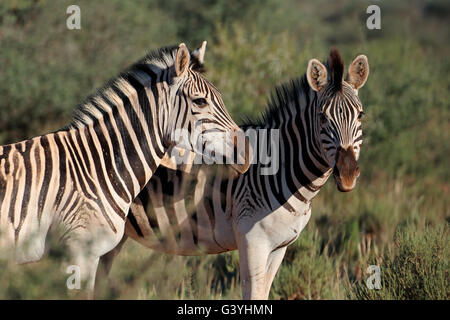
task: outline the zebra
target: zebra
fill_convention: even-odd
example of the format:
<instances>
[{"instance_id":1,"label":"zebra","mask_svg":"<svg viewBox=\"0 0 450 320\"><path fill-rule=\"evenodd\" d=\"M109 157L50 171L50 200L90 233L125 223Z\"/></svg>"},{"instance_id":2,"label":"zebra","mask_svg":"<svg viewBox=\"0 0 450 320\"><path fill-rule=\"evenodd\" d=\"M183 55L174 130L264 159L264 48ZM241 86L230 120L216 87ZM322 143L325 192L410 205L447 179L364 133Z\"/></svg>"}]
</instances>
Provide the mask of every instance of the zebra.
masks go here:
<instances>
[{"instance_id":1,"label":"zebra","mask_svg":"<svg viewBox=\"0 0 450 320\"><path fill-rule=\"evenodd\" d=\"M344 65L339 50L332 48L327 62L323 64L316 59L311 59L308 64L306 74L276 89L262 118L257 121L249 121L241 127L245 132L278 129L280 138L278 156L273 159L281 164L274 175L262 175L264 166L257 157L256 146L252 146L256 157L247 172L237 177L230 176L227 171L208 166L193 166L188 173L163 167L159 168L146 187L133 202L127 220L124 238L116 248L101 258L101 264L105 276L109 273L113 261L129 236L147 248L172 254L187 255L214 254L238 249L239 253L242 293L243 299L267 299L273 279L284 257L287 246L295 241L311 217L311 202L332 173L339 191L347 192L352 190L360 173L357 161L359 157L362 140L361 118L364 113L357 91L366 83L369 72L368 58L364 55L357 56L349 67L347 78L343 78ZM273 148L266 140L267 148Z\"/></svg>"},{"instance_id":2,"label":"zebra","mask_svg":"<svg viewBox=\"0 0 450 320\"><path fill-rule=\"evenodd\" d=\"M192 151L217 150L226 154L234 150L233 135L243 132L233 121L226 110L220 93L202 74L206 41L196 50L191 53L183 42L178 46L165 47L152 52L123 72L87 99L76 109L71 123L57 131L20 142L0 147L0 245L4 258L10 258L19 263L39 261L44 253L47 234L51 225L62 226L64 231L62 238L67 244L71 264L79 267L81 280L88 292L93 292L96 271L99 258L117 245L123 235L126 218L132 201L145 186L159 165L169 147L174 145ZM199 138L204 149L200 150L189 138L195 130L200 132ZM185 145L175 131L185 129L188 139ZM233 166L239 172L245 172L249 165L244 162ZM13 248L12 252L6 253L8 248Z\"/></svg>"}]
</instances>

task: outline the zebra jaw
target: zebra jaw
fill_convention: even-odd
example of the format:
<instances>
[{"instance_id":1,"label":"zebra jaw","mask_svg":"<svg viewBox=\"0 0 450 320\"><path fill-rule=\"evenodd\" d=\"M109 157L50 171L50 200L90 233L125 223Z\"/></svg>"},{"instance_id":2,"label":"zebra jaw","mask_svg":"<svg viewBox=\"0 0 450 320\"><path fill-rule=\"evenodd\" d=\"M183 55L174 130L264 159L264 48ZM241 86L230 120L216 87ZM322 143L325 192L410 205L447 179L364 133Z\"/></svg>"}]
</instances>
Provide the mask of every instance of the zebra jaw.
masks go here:
<instances>
[{"instance_id":1,"label":"zebra jaw","mask_svg":"<svg viewBox=\"0 0 450 320\"><path fill-rule=\"evenodd\" d=\"M172 145L166 153L163 158L160 165L173 170L178 170L182 171L186 173L190 173L193 165L201 163L197 161L196 157L200 156L205 159L207 163L214 161L213 156L211 159L208 155L201 153L197 153L178 146ZM250 166L252 157L253 155L252 150L253 150L247 138L246 137L245 148L245 153L237 153L237 162L231 161L230 167L232 168L236 176L242 174L246 172Z\"/></svg>"}]
</instances>

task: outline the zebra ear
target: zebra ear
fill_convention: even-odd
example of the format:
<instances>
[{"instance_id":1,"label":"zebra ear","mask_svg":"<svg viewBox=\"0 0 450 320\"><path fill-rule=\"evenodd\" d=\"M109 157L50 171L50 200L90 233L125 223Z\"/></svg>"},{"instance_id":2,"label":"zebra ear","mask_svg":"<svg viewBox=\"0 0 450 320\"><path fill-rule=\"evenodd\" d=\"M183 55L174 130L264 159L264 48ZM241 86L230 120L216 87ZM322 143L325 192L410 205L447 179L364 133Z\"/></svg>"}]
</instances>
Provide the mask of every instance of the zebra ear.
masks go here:
<instances>
[{"instance_id":1,"label":"zebra ear","mask_svg":"<svg viewBox=\"0 0 450 320\"><path fill-rule=\"evenodd\" d=\"M327 70L325 66L319 61L316 59L311 59L308 64L307 73L307 80L310 86L313 90L317 92L321 90L326 86L327 82Z\"/></svg>"},{"instance_id":2,"label":"zebra ear","mask_svg":"<svg viewBox=\"0 0 450 320\"><path fill-rule=\"evenodd\" d=\"M190 61L190 55L189 51L184 43L181 43L178 48L177 51L175 63L175 68L176 76L179 77L186 71L189 65Z\"/></svg>"},{"instance_id":3,"label":"zebra ear","mask_svg":"<svg viewBox=\"0 0 450 320\"><path fill-rule=\"evenodd\" d=\"M346 80L355 90L357 90L362 87L365 83L368 77L369 73L369 66L367 57L364 55L358 55L349 67L348 74Z\"/></svg>"},{"instance_id":4,"label":"zebra ear","mask_svg":"<svg viewBox=\"0 0 450 320\"><path fill-rule=\"evenodd\" d=\"M193 51L192 55L196 57L201 65L202 64L204 63L204 58L207 42L208 41L203 41L201 46L194 51Z\"/></svg>"}]
</instances>

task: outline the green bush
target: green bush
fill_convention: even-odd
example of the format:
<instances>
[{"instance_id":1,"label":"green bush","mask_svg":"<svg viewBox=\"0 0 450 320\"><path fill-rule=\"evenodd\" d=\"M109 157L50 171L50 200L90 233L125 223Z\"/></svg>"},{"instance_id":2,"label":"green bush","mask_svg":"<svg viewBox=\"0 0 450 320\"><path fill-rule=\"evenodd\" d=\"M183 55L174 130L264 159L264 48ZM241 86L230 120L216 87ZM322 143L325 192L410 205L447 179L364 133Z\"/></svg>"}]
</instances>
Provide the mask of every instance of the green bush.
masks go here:
<instances>
[{"instance_id":1,"label":"green bush","mask_svg":"<svg viewBox=\"0 0 450 320\"><path fill-rule=\"evenodd\" d=\"M350 291L350 297L358 299L402 299L400 300L409 299L419 300L426 299L435 299L448 300L450 296L449 270L450 272L450 254L448 224L441 227L433 228L428 227L418 233L415 226L408 226L399 230L396 234L395 241L396 253L386 252L380 265L381 275L381 289L377 290L368 288L365 283L356 283Z\"/></svg>"}]
</instances>

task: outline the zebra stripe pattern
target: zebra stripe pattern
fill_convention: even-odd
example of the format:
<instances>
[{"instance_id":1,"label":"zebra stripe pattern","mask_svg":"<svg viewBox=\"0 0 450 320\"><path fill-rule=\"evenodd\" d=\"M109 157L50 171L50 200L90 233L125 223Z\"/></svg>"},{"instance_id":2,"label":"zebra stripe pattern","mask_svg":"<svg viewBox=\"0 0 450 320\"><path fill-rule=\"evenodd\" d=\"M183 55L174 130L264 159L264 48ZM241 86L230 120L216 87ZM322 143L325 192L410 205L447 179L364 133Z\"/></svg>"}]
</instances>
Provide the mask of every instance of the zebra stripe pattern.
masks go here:
<instances>
[{"instance_id":1,"label":"zebra stripe pattern","mask_svg":"<svg viewBox=\"0 0 450 320\"><path fill-rule=\"evenodd\" d=\"M5 249L13 247L16 261L27 262L40 259L44 251L46 236L50 226L54 224L62 225L65 229L64 237L68 242L75 264L82 268L82 273L92 289L98 258L113 248L122 237L126 218L131 202L145 186L159 165L169 146L178 143L173 131L183 129L189 132L200 122L204 142L214 149L219 141L240 130L231 119L224 106L220 93L200 72L206 43L197 50L190 53L184 44L177 47L169 47L150 54L113 80L83 103L76 111L72 122L66 127L58 131L14 144L0 147L0 248ZM216 135L209 136L208 131L213 131Z\"/></svg>"},{"instance_id":2,"label":"zebra stripe pattern","mask_svg":"<svg viewBox=\"0 0 450 320\"><path fill-rule=\"evenodd\" d=\"M358 56L350 66L347 80L343 81L343 62L337 50L332 49L329 60L325 65L314 59L310 61L306 75L278 88L261 120L246 124L241 128L246 131L279 130L279 157L271 160L280 163L278 172L269 176L261 174L265 166L260 158L241 176L234 178L223 168L208 166L197 167L189 174L160 167L147 186L134 201L127 221L124 241L129 237L152 249L169 253L185 255L211 254L239 249L243 297L255 299L267 298L273 278L283 258L287 246L295 241L311 216L311 202L333 172L339 190L346 191L353 187L359 172L357 165L362 138L361 122L362 106L356 92L365 82L368 75L368 64L366 56ZM108 271L113 259L120 249L120 246L101 259ZM267 141L259 141L259 146L273 153L273 146Z\"/></svg>"}]
</instances>

